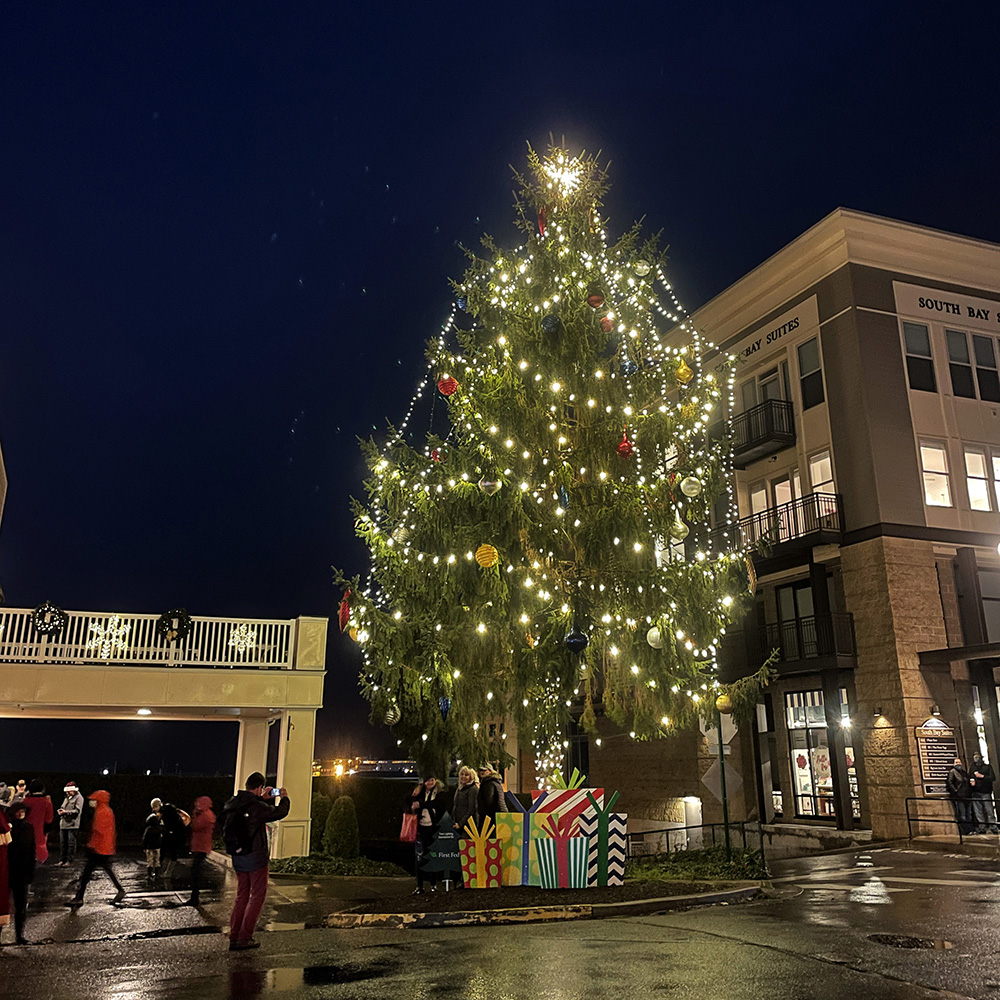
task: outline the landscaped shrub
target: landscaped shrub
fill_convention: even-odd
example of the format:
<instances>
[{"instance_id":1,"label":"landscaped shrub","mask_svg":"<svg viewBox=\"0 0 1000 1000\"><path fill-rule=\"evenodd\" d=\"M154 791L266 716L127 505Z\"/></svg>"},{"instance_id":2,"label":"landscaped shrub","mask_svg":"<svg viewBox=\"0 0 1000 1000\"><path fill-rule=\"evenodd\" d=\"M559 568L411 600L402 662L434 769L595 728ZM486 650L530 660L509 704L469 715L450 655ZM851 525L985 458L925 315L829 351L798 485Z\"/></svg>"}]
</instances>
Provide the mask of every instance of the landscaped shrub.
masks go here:
<instances>
[{"instance_id":1,"label":"landscaped shrub","mask_svg":"<svg viewBox=\"0 0 1000 1000\"><path fill-rule=\"evenodd\" d=\"M349 796L343 795L335 799L328 817L323 838L324 853L329 857L342 858L358 858L360 851L360 840L357 816L353 799Z\"/></svg>"},{"instance_id":2,"label":"landscaped shrub","mask_svg":"<svg viewBox=\"0 0 1000 1000\"><path fill-rule=\"evenodd\" d=\"M312 822L310 844L310 853L315 854L321 853L326 826L333 804L329 796L319 791L315 791L312 797L311 812Z\"/></svg>"}]
</instances>

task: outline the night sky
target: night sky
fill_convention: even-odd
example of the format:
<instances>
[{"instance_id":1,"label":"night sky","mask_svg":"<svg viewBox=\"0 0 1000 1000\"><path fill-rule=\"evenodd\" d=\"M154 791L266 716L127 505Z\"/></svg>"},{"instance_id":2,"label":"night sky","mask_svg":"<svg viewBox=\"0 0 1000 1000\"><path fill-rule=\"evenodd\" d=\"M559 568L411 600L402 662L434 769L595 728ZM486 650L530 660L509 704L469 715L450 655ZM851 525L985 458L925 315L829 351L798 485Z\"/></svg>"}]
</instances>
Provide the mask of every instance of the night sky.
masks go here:
<instances>
[{"instance_id":1,"label":"night sky","mask_svg":"<svg viewBox=\"0 0 1000 1000\"><path fill-rule=\"evenodd\" d=\"M550 134L611 161L612 191L605 208L615 235L640 217L670 245L670 273L682 302L692 311L839 205L1000 242L999 18L990 4L813 5L262 3L177 3L4 4L0 19L0 439L10 485L0 531L0 579L9 607L31 608L47 598L65 609L157 613L180 604L196 615L252 617L336 616L330 564L363 570L365 552L353 536L349 496L361 494L364 469L355 440L400 419L424 370L423 347L451 311L448 280L465 270L459 242L475 246L482 231L513 244L510 165L523 166L526 140L543 149ZM210 771L232 763L232 726L200 727L199 743L164 722L125 738L120 727L90 723L70 740L76 768L101 767L109 759ZM317 751L383 753L394 747L385 729L371 729L355 684L358 654L340 634L332 637ZM65 761L66 724L0 722L0 770L60 767Z\"/></svg>"}]
</instances>

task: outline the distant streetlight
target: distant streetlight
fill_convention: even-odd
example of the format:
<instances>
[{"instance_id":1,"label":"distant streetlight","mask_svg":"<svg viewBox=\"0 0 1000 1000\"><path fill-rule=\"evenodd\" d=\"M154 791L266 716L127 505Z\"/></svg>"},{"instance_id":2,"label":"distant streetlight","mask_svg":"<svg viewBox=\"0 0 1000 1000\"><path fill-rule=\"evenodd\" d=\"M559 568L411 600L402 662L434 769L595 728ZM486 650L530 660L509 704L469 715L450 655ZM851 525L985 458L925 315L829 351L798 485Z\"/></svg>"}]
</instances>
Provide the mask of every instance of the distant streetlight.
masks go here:
<instances>
[{"instance_id":1,"label":"distant streetlight","mask_svg":"<svg viewBox=\"0 0 1000 1000\"><path fill-rule=\"evenodd\" d=\"M109 771L106 767L104 770L103 768L102 774L106 776L107 775L109 774Z\"/></svg>"}]
</instances>

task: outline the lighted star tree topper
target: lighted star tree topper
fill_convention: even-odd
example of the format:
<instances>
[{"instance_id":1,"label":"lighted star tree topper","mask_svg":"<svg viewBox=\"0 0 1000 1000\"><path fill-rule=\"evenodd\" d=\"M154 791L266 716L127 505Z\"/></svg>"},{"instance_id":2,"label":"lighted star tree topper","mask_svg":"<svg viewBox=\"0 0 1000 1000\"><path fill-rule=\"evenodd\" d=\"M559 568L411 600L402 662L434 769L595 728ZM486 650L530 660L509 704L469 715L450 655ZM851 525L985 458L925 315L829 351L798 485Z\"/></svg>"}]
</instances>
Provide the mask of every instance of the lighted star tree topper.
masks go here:
<instances>
[{"instance_id":1,"label":"lighted star tree topper","mask_svg":"<svg viewBox=\"0 0 1000 1000\"><path fill-rule=\"evenodd\" d=\"M733 392L732 365L724 358L702 363L709 345L689 326L665 276L663 251L636 226L611 243L600 211L608 177L595 158L553 147L543 159L529 148L527 174L517 174L517 223L525 239L515 250L500 250L488 236L454 291L473 323L455 324L455 313L427 349L428 369L404 421L384 445L362 444L370 469L366 503L355 503L356 530L371 552L368 581L337 579L354 592L345 622L364 651L361 690L372 705L372 721L387 722L418 761L439 766L451 756L468 761L510 761L503 735L513 719L520 741L531 740L542 776L561 766L567 722L574 717L590 729L602 711L639 739L666 735L712 707L717 692L716 655L725 629L741 614L748 589L748 561L728 523L733 512L731 455L723 420L723 398ZM420 399L446 408L449 429L414 446L408 426ZM686 345L668 346L657 330L681 330Z\"/></svg>"}]
</instances>

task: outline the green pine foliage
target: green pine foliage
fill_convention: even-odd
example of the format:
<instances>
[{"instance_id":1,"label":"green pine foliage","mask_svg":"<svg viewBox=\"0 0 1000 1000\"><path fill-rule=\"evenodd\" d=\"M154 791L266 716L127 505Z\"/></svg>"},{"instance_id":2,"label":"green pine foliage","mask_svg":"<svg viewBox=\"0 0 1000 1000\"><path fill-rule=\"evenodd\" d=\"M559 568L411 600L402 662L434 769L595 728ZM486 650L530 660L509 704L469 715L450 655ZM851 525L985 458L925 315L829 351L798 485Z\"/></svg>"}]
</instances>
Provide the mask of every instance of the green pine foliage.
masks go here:
<instances>
[{"instance_id":1,"label":"green pine foliage","mask_svg":"<svg viewBox=\"0 0 1000 1000\"><path fill-rule=\"evenodd\" d=\"M329 796L319 791L315 791L312 796L311 813L312 820L310 850L315 855L321 852L327 821L333 804Z\"/></svg>"},{"instance_id":2,"label":"green pine foliage","mask_svg":"<svg viewBox=\"0 0 1000 1000\"><path fill-rule=\"evenodd\" d=\"M716 692L715 655L725 628L741 614L747 592L747 561L730 536L711 529L731 516L731 458L722 415L733 382L729 362L702 363L706 345L683 320L663 273L665 254L635 226L611 242L600 210L609 180L595 159L552 148L543 159L529 149L528 172L517 177L516 210L522 245L505 251L487 236L454 292L474 321L469 330L452 323L428 345L429 378L419 393L447 412L449 429L415 444L415 431L391 430L388 443L365 442L367 502L355 504L357 532L370 549L372 568L367 581L338 579L352 588L351 623L365 656L361 687L377 724L401 714L394 731L418 761L437 762L453 754L464 760L508 762L502 726L516 724L520 742L533 741L542 766L557 765L566 725L572 715L591 728L597 713L605 713L643 739L666 735L711 708ZM575 628L586 636L587 649L575 653L565 641ZM480 559L483 545L496 547L498 560ZM459 383L451 395L437 388L448 377ZM663 638L655 646L647 636L654 626Z\"/></svg>"},{"instance_id":3,"label":"green pine foliage","mask_svg":"<svg viewBox=\"0 0 1000 1000\"><path fill-rule=\"evenodd\" d=\"M323 837L323 851L329 858L357 858L360 853L360 842L358 822L354 802L350 796L341 795L333 803L326 821Z\"/></svg>"}]
</instances>

